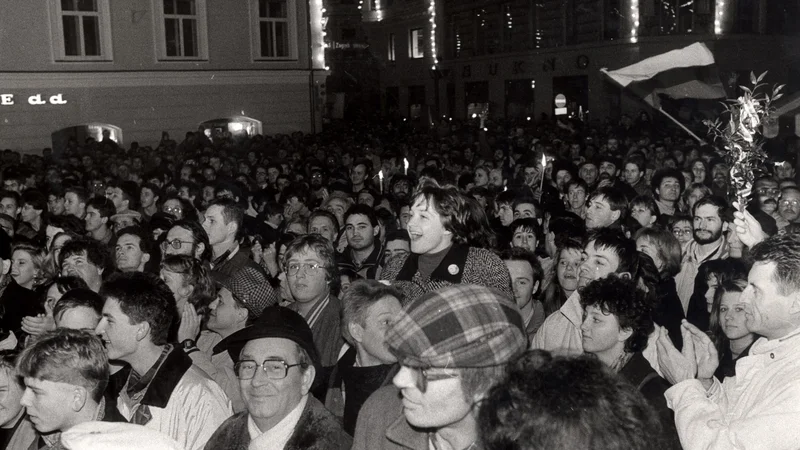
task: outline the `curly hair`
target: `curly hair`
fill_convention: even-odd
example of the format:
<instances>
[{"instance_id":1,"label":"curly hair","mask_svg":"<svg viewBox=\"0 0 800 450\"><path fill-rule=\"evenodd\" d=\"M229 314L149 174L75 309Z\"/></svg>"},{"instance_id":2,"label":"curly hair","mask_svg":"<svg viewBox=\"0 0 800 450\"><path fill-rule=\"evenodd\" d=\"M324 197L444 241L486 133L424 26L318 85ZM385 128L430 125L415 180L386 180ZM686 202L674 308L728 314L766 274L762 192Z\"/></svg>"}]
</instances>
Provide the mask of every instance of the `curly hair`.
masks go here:
<instances>
[{"instance_id":1,"label":"curly hair","mask_svg":"<svg viewBox=\"0 0 800 450\"><path fill-rule=\"evenodd\" d=\"M647 345L648 336L654 329L652 317L653 305L642 290L638 288L636 281L624 279L616 276L609 276L591 282L580 290L580 303L584 310L590 306L595 306L601 309L604 313L613 314L617 319L621 329L628 329L632 331L631 335L624 344L625 352L634 353L642 351Z\"/></svg>"},{"instance_id":2,"label":"curly hair","mask_svg":"<svg viewBox=\"0 0 800 450\"><path fill-rule=\"evenodd\" d=\"M633 385L607 371L599 361L588 356L571 357L555 357L546 351L532 350L509 366L507 377L489 390L479 410L478 423L481 440L486 450L529 450L540 449L557 450L580 449L607 450L654 450L666 448L662 437L662 426L655 411Z\"/></svg>"}]
</instances>

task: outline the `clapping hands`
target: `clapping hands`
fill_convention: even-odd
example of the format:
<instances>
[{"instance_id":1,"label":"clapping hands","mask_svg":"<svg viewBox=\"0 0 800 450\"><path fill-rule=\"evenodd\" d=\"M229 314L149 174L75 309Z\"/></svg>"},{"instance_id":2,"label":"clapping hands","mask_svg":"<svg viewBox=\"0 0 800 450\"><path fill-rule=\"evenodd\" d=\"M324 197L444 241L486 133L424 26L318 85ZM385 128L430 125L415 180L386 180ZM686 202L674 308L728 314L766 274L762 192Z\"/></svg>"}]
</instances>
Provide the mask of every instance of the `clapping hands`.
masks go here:
<instances>
[{"instance_id":1,"label":"clapping hands","mask_svg":"<svg viewBox=\"0 0 800 450\"><path fill-rule=\"evenodd\" d=\"M659 335L657 340L658 360L664 376L670 383L676 384L686 380L696 378L701 381L706 389L710 386L715 372L719 364L718 352L708 335L684 319L681 326L683 339L683 349L679 352L670 339L667 330L663 327L658 327Z\"/></svg>"}]
</instances>

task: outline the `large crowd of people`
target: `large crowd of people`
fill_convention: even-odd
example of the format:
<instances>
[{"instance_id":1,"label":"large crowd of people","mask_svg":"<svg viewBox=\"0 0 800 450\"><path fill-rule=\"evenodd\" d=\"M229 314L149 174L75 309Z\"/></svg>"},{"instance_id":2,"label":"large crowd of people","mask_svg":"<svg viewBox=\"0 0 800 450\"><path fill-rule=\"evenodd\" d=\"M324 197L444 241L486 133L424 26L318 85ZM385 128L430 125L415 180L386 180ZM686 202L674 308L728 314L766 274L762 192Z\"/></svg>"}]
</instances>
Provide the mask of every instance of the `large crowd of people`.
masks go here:
<instances>
[{"instance_id":1,"label":"large crowd of people","mask_svg":"<svg viewBox=\"0 0 800 450\"><path fill-rule=\"evenodd\" d=\"M644 114L596 123L542 119L520 123L446 119L426 130L403 119L330 125L321 133L242 137L198 129L177 142L165 133L156 145L122 147L108 137L69 142L65 149L25 155L7 149L1 153L0 238L0 448L20 450L112 448L215 449L491 450L496 449L795 449L800 447L800 378L800 238L800 190L795 169L800 146L795 138L770 143L770 161L756 172L748 205L736 204L723 152L700 144Z\"/></svg>"}]
</instances>

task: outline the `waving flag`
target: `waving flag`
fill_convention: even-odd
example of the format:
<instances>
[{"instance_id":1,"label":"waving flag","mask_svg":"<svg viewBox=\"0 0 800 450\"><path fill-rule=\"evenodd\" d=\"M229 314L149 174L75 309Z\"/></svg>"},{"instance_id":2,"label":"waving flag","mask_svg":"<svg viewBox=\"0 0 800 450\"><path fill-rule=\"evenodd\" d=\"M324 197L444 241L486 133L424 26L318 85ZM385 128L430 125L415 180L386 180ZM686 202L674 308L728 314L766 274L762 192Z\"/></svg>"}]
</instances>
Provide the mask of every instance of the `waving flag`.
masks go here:
<instances>
[{"instance_id":1,"label":"waving flag","mask_svg":"<svg viewBox=\"0 0 800 450\"><path fill-rule=\"evenodd\" d=\"M720 79L713 55L704 43L696 43L687 47L651 57L629 66L616 70L610 71L604 68L600 70L623 87L631 89L656 109L660 109L659 93L675 99L689 98L700 99L709 99L726 98L726 93Z\"/></svg>"}]
</instances>

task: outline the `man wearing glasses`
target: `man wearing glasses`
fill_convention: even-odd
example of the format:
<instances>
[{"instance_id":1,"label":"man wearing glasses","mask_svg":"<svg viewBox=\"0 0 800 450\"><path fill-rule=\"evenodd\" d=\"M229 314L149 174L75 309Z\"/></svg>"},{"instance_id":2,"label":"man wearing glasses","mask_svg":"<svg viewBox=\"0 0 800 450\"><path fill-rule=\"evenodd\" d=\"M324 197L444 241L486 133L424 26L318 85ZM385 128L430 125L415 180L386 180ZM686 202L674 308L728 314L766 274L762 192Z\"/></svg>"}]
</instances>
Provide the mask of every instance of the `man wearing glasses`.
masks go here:
<instances>
[{"instance_id":1,"label":"man wearing glasses","mask_svg":"<svg viewBox=\"0 0 800 450\"><path fill-rule=\"evenodd\" d=\"M335 258L335 252L331 243L319 235L305 235L294 240L287 247L285 254L285 271L290 291L295 301L289 307L305 319L312 331L314 342L319 353L321 364L325 373L323 379L327 379L327 374L335 365L344 343L341 330L340 319L341 301L331 293L336 290L331 287L341 282Z\"/></svg>"},{"instance_id":2,"label":"man wearing glasses","mask_svg":"<svg viewBox=\"0 0 800 450\"><path fill-rule=\"evenodd\" d=\"M316 381L323 382L319 376L320 364L311 330L302 316L287 308L277 306L266 309L254 324L229 336L217 346L215 350L227 350L235 364L234 368L246 409L225 421L210 438L206 449L243 448L350 450L351 439L343 430L331 413L315 398L308 393Z\"/></svg>"},{"instance_id":3,"label":"man wearing glasses","mask_svg":"<svg viewBox=\"0 0 800 450\"><path fill-rule=\"evenodd\" d=\"M207 234L203 228L198 222L189 220L179 220L174 223L172 227L168 230L167 235L161 246L162 253L165 255L184 255L191 256L200 261L206 263L210 261L211 255L211 248Z\"/></svg>"},{"instance_id":4,"label":"man wearing glasses","mask_svg":"<svg viewBox=\"0 0 800 450\"><path fill-rule=\"evenodd\" d=\"M366 402L359 413L352 450L406 449L422 450L435 449L479 449L477 418L478 406L491 387L503 380L507 363L515 360L528 348L521 315L514 301L505 294L484 286L459 284L446 287L425 294L408 304L386 332L386 340L389 350L397 357L401 367L390 386L379 389Z\"/></svg>"},{"instance_id":5,"label":"man wearing glasses","mask_svg":"<svg viewBox=\"0 0 800 450\"><path fill-rule=\"evenodd\" d=\"M779 227L783 228L791 223L797 223L800 218L800 189L796 186L786 186L781 191L781 196L778 205L778 210L780 215L783 220L783 227L780 227L781 223L779 223Z\"/></svg>"}]
</instances>

